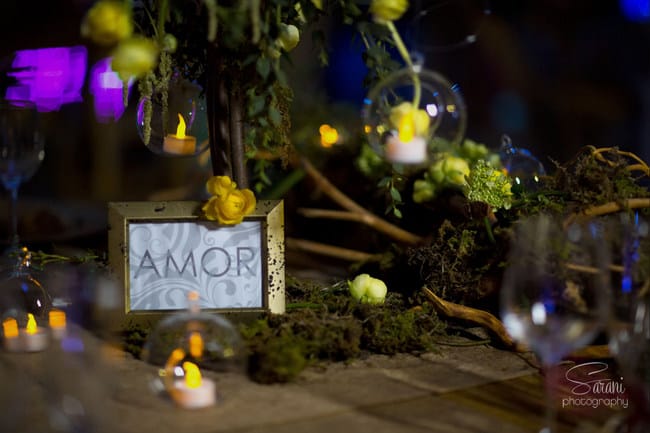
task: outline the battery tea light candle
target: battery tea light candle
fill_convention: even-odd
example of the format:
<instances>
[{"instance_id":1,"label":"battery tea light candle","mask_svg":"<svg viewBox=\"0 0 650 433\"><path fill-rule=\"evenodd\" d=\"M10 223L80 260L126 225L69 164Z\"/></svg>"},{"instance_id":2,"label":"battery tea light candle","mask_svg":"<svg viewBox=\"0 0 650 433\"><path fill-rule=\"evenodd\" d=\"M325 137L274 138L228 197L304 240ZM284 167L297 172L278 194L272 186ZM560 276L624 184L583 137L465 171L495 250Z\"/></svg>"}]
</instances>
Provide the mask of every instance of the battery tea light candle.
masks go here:
<instances>
[{"instance_id":1,"label":"battery tea light candle","mask_svg":"<svg viewBox=\"0 0 650 433\"><path fill-rule=\"evenodd\" d=\"M28 321L25 329L20 331L20 335L22 342L22 349L27 352L35 352L44 350L49 345L49 336L46 328L39 327L32 313L28 313Z\"/></svg>"},{"instance_id":2,"label":"battery tea light candle","mask_svg":"<svg viewBox=\"0 0 650 433\"><path fill-rule=\"evenodd\" d=\"M389 136L386 141L386 156L388 160L394 163L415 164L423 162L427 159L426 148L426 140L422 137L416 135L414 113L410 112L403 115L400 119L397 134Z\"/></svg>"},{"instance_id":3,"label":"battery tea light candle","mask_svg":"<svg viewBox=\"0 0 650 433\"><path fill-rule=\"evenodd\" d=\"M66 317L65 312L60 310L54 309L49 312L49 326L51 331L54 338L60 339L64 337L66 333L67 327Z\"/></svg>"},{"instance_id":4,"label":"battery tea light candle","mask_svg":"<svg viewBox=\"0 0 650 433\"><path fill-rule=\"evenodd\" d=\"M2 323L4 339L4 346L6 350L12 352L16 352L22 350L22 347L19 336L18 322L13 318L7 318Z\"/></svg>"},{"instance_id":5,"label":"battery tea light candle","mask_svg":"<svg viewBox=\"0 0 650 433\"><path fill-rule=\"evenodd\" d=\"M173 388L169 391L176 404L185 409L198 409L213 406L216 402L216 385L211 379L202 377L199 369L197 365L188 361L184 361L181 367L184 373L184 380L179 380L174 383Z\"/></svg>"},{"instance_id":6,"label":"battery tea light candle","mask_svg":"<svg viewBox=\"0 0 650 433\"><path fill-rule=\"evenodd\" d=\"M177 127L176 134L169 134L164 138L163 147L163 151L166 153L180 155L193 155L196 151L196 137L186 135L186 122L182 115L178 113L179 123Z\"/></svg>"}]
</instances>

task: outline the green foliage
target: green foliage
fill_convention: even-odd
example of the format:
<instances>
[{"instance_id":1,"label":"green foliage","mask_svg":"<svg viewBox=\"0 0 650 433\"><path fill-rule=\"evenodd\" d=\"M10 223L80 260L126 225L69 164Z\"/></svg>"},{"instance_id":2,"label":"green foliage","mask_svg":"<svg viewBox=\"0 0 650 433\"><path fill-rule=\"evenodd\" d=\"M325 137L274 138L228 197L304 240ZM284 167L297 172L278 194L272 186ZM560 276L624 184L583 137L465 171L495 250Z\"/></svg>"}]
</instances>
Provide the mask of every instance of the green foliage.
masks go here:
<instances>
[{"instance_id":1,"label":"green foliage","mask_svg":"<svg viewBox=\"0 0 650 433\"><path fill-rule=\"evenodd\" d=\"M503 208L506 209L510 208L512 200L511 185L509 178L502 172L496 169L483 160L479 160L470 170L470 174L467 178L466 197L473 201L480 201L488 204L495 209Z\"/></svg>"}]
</instances>

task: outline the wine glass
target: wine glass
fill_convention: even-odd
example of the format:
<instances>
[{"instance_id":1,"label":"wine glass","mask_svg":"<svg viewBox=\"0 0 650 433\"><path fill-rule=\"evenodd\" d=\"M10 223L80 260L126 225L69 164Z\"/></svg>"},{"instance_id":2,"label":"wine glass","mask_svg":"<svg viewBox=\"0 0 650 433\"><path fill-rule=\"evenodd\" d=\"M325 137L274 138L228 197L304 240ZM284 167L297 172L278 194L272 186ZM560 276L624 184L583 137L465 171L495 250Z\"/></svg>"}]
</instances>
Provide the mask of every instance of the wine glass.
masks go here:
<instances>
[{"instance_id":1,"label":"wine glass","mask_svg":"<svg viewBox=\"0 0 650 433\"><path fill-rule=\"evenodd\" d=\"M525 218L516 223L501 289L501 316L505 327L514 340L530 348L541 362L544 371L546 404L545 425L539 432L552 433L556 431L556 402L554 398L552 374L553 367L571 352L590 343L604 327L608 311L608 258L607 249L602 247L603 228L595 223L575 224L565 227L560 217L546 214L540 214Z\"/></svg>"},{"instance_id":2,"label":"wine glass","mask_svg":"<svg viewBox=\"0 0 650 433\"><path fill-rule=\"evenodd\" d=\"M36 108L30 101L5 101L0 102L0 179L4 187L9 193L8 220L9 246L3 257L5 264L10 263L14 254L19 250L19 245L17 208L18 190L21 184L30 179L40 166L44 158L44 141L38 123L38 113Z\"/></svg>"},{"instance_id":3,"label":"wine glass","mask_svg":"<svg viewBox=\"0 0 650 433\"><path fill-rule=\"evenodd\" d=\"M626 390L630 398L630 406L619 418L616 431L628 433L642 433L650 430L650 400L648 394L650 390L650 366L648 362L650 358L650 271L647 261L650 256L650 223L637 212L624 212L607 218L607 244L610 248L612 260L611 285L612 290L611 303L611 314L607 329L610 350L623 377Z\"/></svg>"}]
</instances>

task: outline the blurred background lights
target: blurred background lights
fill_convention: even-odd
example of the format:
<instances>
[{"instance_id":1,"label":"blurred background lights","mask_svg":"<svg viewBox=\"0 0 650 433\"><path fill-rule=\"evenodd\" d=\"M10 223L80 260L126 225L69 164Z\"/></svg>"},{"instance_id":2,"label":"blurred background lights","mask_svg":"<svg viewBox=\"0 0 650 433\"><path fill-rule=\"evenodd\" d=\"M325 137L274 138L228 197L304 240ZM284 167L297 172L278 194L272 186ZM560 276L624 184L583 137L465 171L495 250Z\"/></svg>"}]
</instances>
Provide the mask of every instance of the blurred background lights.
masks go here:
<instances>
[{"instance_id":1,"label":"blurred background lights","mask_svg":"<svg viewBox=\"0 0 650 433\"><path fill-rule=\"evenodd\" d=\"M328 124L324 124L319 127L319 129L321 146L328 148L337 143L339 139L339 135L337 130Z\"/></svg>"},{"instance_id":2,"label":"blurred background lights","mask_svg":"<svg viewBox=\"0 0 650 433\"><path fill-rule=\"evenodd\" d=\"M650 21L650 0L620 0L620 7L623 14L625 18L631 21L635 22L646 23Z\"/></svg>"},{"instance_id":3,"label":"blurred background lights","mask_svg":"<svg viewBox=\"0 0 650 433\"><path fill-rule=\"evenodd\" d=\"M81 45L73 47L66 47L46 48L16 51L14 59L11 66L13 70L6 75L15 79L15 83L7 88L5 97L9 100L27 100L33 102L39 111L45 112L58 110L64 104L83 101L81 93L85 78L87 61L87 49Z\"/></svg>"},{"instance_id":4,"label":"blurred background lights","mask_svg":"<svg viewBox=\"0 0 650 433\"><path fill-rule=\"evenodd\" d=\"M123 82L115 72L111 68L111 58L106 58L97 62L92 68L90 74L90 79L89 90L94 99L94 110L97 121L102 123L106 123L117 120L121 117L125 109L123 97ZM133 80L130 80L128 84L128 91L130 94Z\"/></svg>"}]
</instances>

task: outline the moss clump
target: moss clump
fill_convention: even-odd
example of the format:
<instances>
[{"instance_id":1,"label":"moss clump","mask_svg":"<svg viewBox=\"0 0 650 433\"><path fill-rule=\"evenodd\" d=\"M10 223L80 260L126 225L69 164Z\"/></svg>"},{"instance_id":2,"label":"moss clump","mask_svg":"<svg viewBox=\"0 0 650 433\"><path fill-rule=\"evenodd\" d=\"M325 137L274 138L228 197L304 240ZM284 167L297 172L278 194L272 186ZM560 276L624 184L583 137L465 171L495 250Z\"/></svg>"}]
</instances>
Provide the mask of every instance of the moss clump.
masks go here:
<instances>
[{"instance_id":1,"label":"moss clump","mask_svg":"<svg viewBox=\"0 0 650 433\"><path fill-rule=\"evenodd\" d=\"M325 286L310 282L291 280L287 289L289 300L287 313L282 315L269 315L250 325L242 325L241 331L250 351L249 362L249 375L253 380L263 383L284 382L292 380L308 365L321 361L345 361L369 353L393 354L400 353L419 353L431 350L436 346L436 339L445 334L445 326L428 306L416 306L397 293L389 293L384 304L374 305L355 302L350 296L344 284Z\"/></svg>"}]
</instances>

